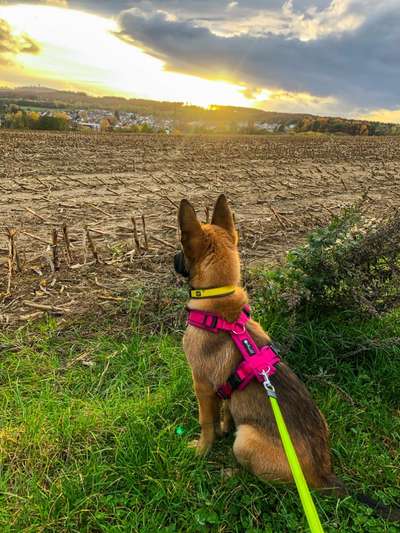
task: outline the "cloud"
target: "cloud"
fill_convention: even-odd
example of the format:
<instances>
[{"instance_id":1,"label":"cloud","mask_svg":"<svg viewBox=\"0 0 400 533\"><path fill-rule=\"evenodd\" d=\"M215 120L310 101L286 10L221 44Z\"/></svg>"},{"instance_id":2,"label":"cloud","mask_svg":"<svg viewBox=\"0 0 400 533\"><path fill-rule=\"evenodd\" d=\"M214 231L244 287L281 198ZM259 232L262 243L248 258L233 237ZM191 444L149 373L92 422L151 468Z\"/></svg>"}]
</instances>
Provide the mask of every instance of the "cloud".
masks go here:
<instances>
[{"instance_id":1,"label":"cloud","mask_svg":"<svg viewBox=\"0 0 400 533\"><path fill-rule=\"evenodd\" d=\"M30 37L25 34L17 35L19 36L13 34L10 25L4 20L0 18L0 64L9 63L12 56L21 53L27 53L34 54L38 53L40 49L36 42L33 41Z\"/></svg>"},{"instance_id":2,"label":"cloud","mask_svg":"<svg viewBox=\"0 0 400 533\"><path fill-rule=\"evenodd\" d=\"M145 12L163 11L180 20L193 21L210 29L215 33L228 35L246 32L253 34L264 33L269 31L287 33L301 31L307 31L311 28L324 27L324 19L329 19L330 23L325 25L324 31L333 31L335 24L342 24L341 16L347 5L356 0L240 0L236 1L220 0L119 0L111 1L99 0L69 0L68 5L72 8L88 10L110 15L116 15L120 12L135 8ZM373 0L363 0L368 3Z\"/></svg>"},{"instance_id":3,"label":"cloud","mask_svg":"<svg viewBox=\"0 0 400 533\"><path fill-rule=\"evenodd\" d=\"M294 108L297 102L302 108L343 113L367 114L376 109L399 109L400 62L397 51L400 47L400 0L137 0L33 0L29 3L61 5L119 18L120 38L136 44L152 55L163 60L168 70L191 74L205 78L220 79L241 84L246 95L257 100L257 105ZM0 4L26 3L30 0L0 0ZM260 95L265 94L265 88L273 92L264 103Z\"/></svg>"},{"instance_id":4,"label":"cloud","mask_svg":"<svg viewBox=\"0 0 400 533\"><path fill-rule=\"evenodd\" d=\"M349 22L338 32L318 32L307 39L292 31L288 34L267 32L256 35L249 32L227 37L219 35L195 21L173 17L164 11L134 8L120 13L119 22L123 39L129 38L152 54L165 61L168 69L195 74L199 76L224 79L243 83L253 87L261 87L294 93L308 93L318 97L339 99L345 104L366 110L378 107L395 108L399 106L400 67L398 57L400 46L400 12L398 1L344 0L335 0L324 10L313 9L308 15L311 21L317 17L318 24L328 24L329 16ZM296 15L292 1L284 4L289 13L299 17L304 22L308 17Z\"/></svg>"},{"instance_id":5,"label":"cloud","mask_svg":"<svg viewBox=\"0 0 400 533\"><path fill-rule=\"evenodd\" d=\"M132 8L139 8L145 10L163 10L184 18L196 18L223 17L227 16L237 9L243 10L276 9L280 9L285 0L251 0L232 2L221 0L117 0L113 1L101 0L68 0L71 7L81 8L105 12L113 14ZM328 4L330 0L321 0ZM303 0L309 3L312 3L311 0Z\"/></svg>"},{"instance_id":6,"label":"cloud","mask_svg":"<svg viewBox=\"0 0 400 533\"><path fill-rule=\"evenodd\" d=\"M250 30L255 32L274 31L287 31L291 25L291 21L294 16L298 19L301 14L310 10L315 13L330 6L332 0L240 0L233 2L226 0L119 0L111 1L99 0L69 0L68 4L71 8L87 10L109 15L116 15L123 11L136 8L144 12L154 12L158 10L166 12L171 16L182 20L193 21L210 29L215 33L228 35ZM283 6L287 6L284 11L282 11Z\"/></svg>"},{"instance_id":7,"label":"cloud","mask_svg":"<svg viewBox=\"0 0 400 533\"><path fill-rule=\"evenodd\" d=\"M212 16L223 16L236 10L241 12L250 11L255 12L265 10L280 10L282 6L287 0L240 0L236 1L224 0L115 0L111 1L105 0L69 0L70 5L76 7L82 7L99 10L106 10L114 13L131 8L152 9L157 9L167 11L183 17L188 17L192 18ZM303 11L310 8L322 9L330 5L331 0L293 0L293 5L296 10Z\"/></svg>"}]
</instances>

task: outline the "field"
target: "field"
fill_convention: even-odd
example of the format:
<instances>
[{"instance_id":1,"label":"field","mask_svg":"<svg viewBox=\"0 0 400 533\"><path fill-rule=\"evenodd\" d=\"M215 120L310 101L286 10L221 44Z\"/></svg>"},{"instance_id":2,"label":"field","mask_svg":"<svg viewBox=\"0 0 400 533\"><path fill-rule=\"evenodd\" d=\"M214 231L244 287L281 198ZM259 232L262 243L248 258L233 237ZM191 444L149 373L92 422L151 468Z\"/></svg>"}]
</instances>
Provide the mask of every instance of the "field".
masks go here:
<instances>
[{"instance_id":1,"label":"field","mask_svg":"<svg viewBox=\"0 0 400 533\"><path fill-rule=\"evenodd\" d=\"M190 374L181 346L187 289L172 271L171 260L177 245L176 212L180 198L190 197L205 221L218 193L226 192L234 209L239 232L245 279L250 291L255 316L284 349L284 358L308 386L331 429L334 470L353 493L360 490L393 507L400 499L400 312L396 309L381 316L359 316L346 310L289 317L270 311L257 275L283 259L287 250L304 240L309 231L328 223L340 209L363 197L369 217L379 216L391 206L400 206L400 138L360 138L313 136L230 137L12 133L0 132L0 528L1 532L164 532L279 533L308 531L295 488L263 483L239 468L232 454L233 435L221 440L204 460L196 457L188 444L198 433L197 411ZM378 517L350 496L342 499L313 493L325 533L397 533L398 525Z\"/></svg>"},{"instance_id":2,"label":"field","mask_svg":"<svg viewBox=\"0 0 400 533\"><path fill-rule=\"evenodd\" d=\"M123 295L128 284L139 281L158 284L161 276L169 276L169 282L175 285L175 278L171 273L171 257L177 243L176 213L179 200L186 196L193 201L204 220L217 195L226 192L235 210L245 264L276 261L293 245L299 242L309 230L326 222L344 205L348 205L365 194L369 197L371 217L391 205L400 205L400 186L398 175L400 156L400 140L396 138L361 138L310 136L240 137L101 135L20 133L0 132L0 294L7 295L0 305L0 323L15 325L39 318L48 310L66 320L88 310L101 312ZM15 256L10 269L8 228L14 234ZM140 251L135 247L132 216L136 222ZM70 242L70 251L68 255L62 228L63 223ZM147 247L143 239L142 214L146 225Z\"/></svg>"}]
</instances>

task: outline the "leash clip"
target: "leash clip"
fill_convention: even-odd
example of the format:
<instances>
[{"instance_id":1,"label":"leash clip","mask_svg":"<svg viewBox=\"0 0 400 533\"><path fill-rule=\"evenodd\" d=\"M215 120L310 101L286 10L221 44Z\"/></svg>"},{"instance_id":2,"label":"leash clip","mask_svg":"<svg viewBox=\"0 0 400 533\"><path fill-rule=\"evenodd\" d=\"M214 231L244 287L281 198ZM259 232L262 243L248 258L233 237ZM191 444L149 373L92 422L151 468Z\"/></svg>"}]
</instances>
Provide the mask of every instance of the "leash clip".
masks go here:
<instances>
[{"instance_id":1,"label":"leash clip","mask_svg":"<svg viewBox=\"0 0 400 533\"><path fill-rule=\"evenodd\" d=\"M267 370L263 370L260 374L264 379L263 383L262 384L268 396L271 397L275 398L277 397L275 389L269 378L269 373L270 369L269 366Z\"/></svg>"}]
</instances>

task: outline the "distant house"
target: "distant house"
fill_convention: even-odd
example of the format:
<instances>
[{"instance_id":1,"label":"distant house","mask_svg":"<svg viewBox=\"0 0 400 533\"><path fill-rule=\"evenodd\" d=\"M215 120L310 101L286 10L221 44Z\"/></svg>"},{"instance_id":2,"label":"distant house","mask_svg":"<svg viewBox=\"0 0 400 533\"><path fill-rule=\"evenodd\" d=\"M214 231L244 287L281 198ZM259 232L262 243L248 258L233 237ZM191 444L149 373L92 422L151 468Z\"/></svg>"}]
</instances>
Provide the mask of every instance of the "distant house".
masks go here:
<instances>
[{"instance_id":1,"label":"distant house","mask_svg":"<svg viewBox=\"0 0 400 533\"><path fill-rule=\"evenodd\" d=\"M96 123L84 122L77 122L78 126L84 128L82 129L100 130L100 124Z\"/></svg>"},{"instance_id":2,"label":"distant house","mask_svg":"<svg viewBox=\"0 0 400 533\"><path fill-rule=\"evenodd\" d=\"M255 128L261 130L263 130L269 132L275 132L279 130L280 124L278 123L258 122L256 123L255 124Z\"/></svg>"}]
</instances>

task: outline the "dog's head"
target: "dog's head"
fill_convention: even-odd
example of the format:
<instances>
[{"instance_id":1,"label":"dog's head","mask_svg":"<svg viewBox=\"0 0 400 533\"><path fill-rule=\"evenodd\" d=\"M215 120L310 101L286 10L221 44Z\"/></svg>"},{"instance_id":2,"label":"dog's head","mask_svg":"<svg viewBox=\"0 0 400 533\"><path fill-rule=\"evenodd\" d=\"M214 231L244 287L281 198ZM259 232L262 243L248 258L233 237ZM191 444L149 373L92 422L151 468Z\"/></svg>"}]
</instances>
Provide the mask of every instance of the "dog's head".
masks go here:
<instances>
[{"instance_id":1,"label":"dog's head","mask_svg":"<svg viewBox=\"0 0 400 533\"><path fill-rule=\"evenodd\" d=\"M232 214L225 197L222 193L218 198L214 208L211 224L200 224L192 205L186 200L181 201L178 218L181 232L181 238L184 254L176 257L175 266L180 273L188 275L191 285L196 288L206 288L239 284L240 278L240 260L237 246L238 238Z\"/></svg>"}]
</instances>

